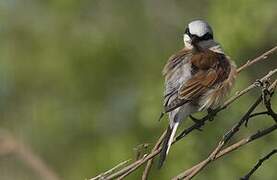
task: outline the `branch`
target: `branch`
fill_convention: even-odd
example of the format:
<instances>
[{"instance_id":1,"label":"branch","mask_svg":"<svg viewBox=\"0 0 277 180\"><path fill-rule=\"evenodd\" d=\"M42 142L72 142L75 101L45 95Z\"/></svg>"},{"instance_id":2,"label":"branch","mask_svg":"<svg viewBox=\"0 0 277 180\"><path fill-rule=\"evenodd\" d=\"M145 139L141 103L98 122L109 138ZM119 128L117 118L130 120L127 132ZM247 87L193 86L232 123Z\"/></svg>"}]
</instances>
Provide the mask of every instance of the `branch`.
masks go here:
<instances>
[{"instance_id":1,"label":"branch","mask_svg":"<svg viewBox=\"0 0 277 180\"><path fill-rule=\"evenodd\" d=\"M157 146L158 147L155 146L151 152L152 153L146 154L145 153L144 157L123 168L112 174L104 178L108 180L116 178L123 178L134 171L146 162L148 162L148 163L144 171L143 178L146 180L147 178L153 162L153 158L160 153L161 149L161 147ZM249 86L243 90L238 92L232 97L226 101L222 107L209 114L200 120L199 123L196 123L191 126L183 131L180 136L179 136L175 139L173 143L174 143L181 139L194 130L200 129L205 123L206 121L211 119L213 117L219 112L223 110L239 98L250 91L251 90L257 87L257 83L254 83ZM266 59L269 55L273 54L277 49L277 46L274 47L263 54L256 58L251 61L249 61L236 70L239 73L249 67L261 61ZM277 73L277 68L268 73L267 75L260 79L261 83L266 81L276 73ZM160 143L158 142L157 141L156 145Z\"/></svg>"},{"instance_id":2,"label":"branch","mask_svg":"<svg viewBox=\"0 0 277 180\"><path fill-rule=\"evenodd\" d=\"M214 159L214 158L221 150L224 146L236 132L238 132L240 127L246 120L246 118L249 118L250 114L254 111L257 106L261 103L262 99L260 96L256 101L250 108L247 113L243 116L239 122L237 123L226 133L225 134L220 142L219 142L217 147L212 152L207 159L203 161L197 165L182 173L175 179L184 179L182 178L190 179L193 177L200 171L209 163Z\"/></svg>"},{"instance_id":3,"label":"branch","mask_svg":"<svg viewBox=\"0 0 277 180\"><path fill-rule=\"evenodd\" d=\"M56 173L36 154L26 145L20 142L19 142L6 131L2 130L1 129L0 136L0 155L2 156L10 154L16 155L18 157L31 169L41 177L41 179L50 180L59 180L59 179Z\"/></svg>"},{"instance_id":4,"label":"branch","mask_svg":"<svg viewBox=\"0 0 277 180\"><path fill-rule=\"evenodd\" d=\"M215 160L217 155L220 153L224 146L239 130L242 124L248 121L251 117L252 112L253 112L258 105L262 102L264 96L260 96L240 120L240 121L235 124L230 130L225 133L222 139L218 144L218 145L212 152L208 157L208 158L189 169L175 177L174 180L177 179L191 179L210 163ZM269 133L267 130L263 130L265 131L259 132L240 142L243 144L239 143L240 147L241 146L256 139ZM275 88L277 83L276 79L268 89L268 92L273 92L271 93L272 95ZM275 124L270 132L271 132L277 128L277 124ZM273 115L272 116L273 119L275 114L276 115L277 114L270 108L272 111ZM264 89L263 94L265 91ZM270 101L270 99L267 100Z\"/></svg>"},{"instance_id":5,"label":"branch","mask_svg":"<svg viewBox=\"0 0 277 180\"><path fill-rule=\"evenodd\" d=\"M120 171L116 173L112 176L107 177L107 179L112 178L110 179L118 177L123 174L126 173L130 174L129 173L135 170L142 165L142 164L151 159L158 154L161 150L161 148L160 148L146 156L142 159L137 161L130 165ZM226 102L222 108L218 110L218 112L224 109L233 102L241 96L257 86L256 83L254 83L242 91L238 92L235 96L231 98L227 101ZM276 69L272 71L271 71L265 76L261 79L259 80L263 82L266 81L270 77L277 72L277 69ZM199 123L195 124L186 130L186 135L195 129L198 129L200 124ZM205 121L209 119L207 118L205 118Z\"/></svg>"},{"instance_id":6,"label":"branch","mask_svg":"<svg viewBox=\"0 0 277 180\"><path fill-rule=\"evenodd\" d=\"M149 173L151 169L153 163L153 159L151 159L148 161L142 176L142 180L147 180ZM152 153L158 149L159 149L160 145L161 145L166 134L166 131L164 131L164 133L162 135L159 139L154 147L151 152L152 152Z\"/></svg>"},{"instance_id":7,"label":"branch","mask_svg":"<svg viewBox=\"0 0 277 180\"><path fill-rule=\"evenodd\" d=\"M261 159L260 158L256 165L252 168L250 172L245 175L244 177L240 178L240 180L249 180L250 176L256 171L257 171L257 169L261 166L263 162L267 160L273 155L276 153L277 153L277 149L275 149L273 150L264 157Z\"/></svg>"},{"instance_id":8,"label":"branch","mask_svg":"<svg viewBox=\"0 0 277 180\"><path fill-rule=\"evenodd\" d=\"M271 126L270 127L263 130L259 130L257 133L253 134L252 135L242 139L236 143L233 144L220 151L212 160L212 161L216 160L221 157L228 154L241 147L251 142L264 136L269 134L277 129L277 124L275 124ZM189 179L188 176L190 174L194 171L197 170L203 166L203 164L207 163L207 160L205 160L200 163L196 165L175 177L173 178L172 179L172 180Z\"/></svg>"},{"instance_id":9,"label":"branch","mask_svg":"<svg viewBox=\"0 0 277 180\"><path fill-rule=\"evenodd\" d=\"M259 87L259 85L257 82L257 81L263 83L269 80L269 78L273 76L276 72L277 74L277 68L271 71L266 75L262 78L253 83L242 91L236 92L236 95L235 95L229 99L219 108L215 110L211 113L202 118L203 119L197 120L199 121L186 129L176 137L176 140L179 140L187 135L192 131L196 129L199 129L206 124L204 123L206 122L212 118L219 112L223 110L229 106L232 103L243 95L247 93L251 90L257 87Z\"/></svg>"},{"instance_id":10,"label":"branch","mask_svg":"<svg viewBox=\"0 0 277 180\"><path fill-rule=\"evenodd\" d=\"M267 59L269 55L273 54L277 49L277 46L274 47L268 51L264 53L256 58L252 60L249 60L243 65L239 68L237 70L238 73L245 69L246 68L247 68L252 65L262 60L263 60Z\"/></svg>"},{"instance_id":11,"label":"branch","mask_svg":"<svg viewBox=\"0 0 277 180\"><path fill-rule=\"evenodd\" d=\"M98 175L98 176L95 177L90 179L91 180L103 179L104 177L112 173L116 170L120 168L121 167L122 167L127 164L130 160L125 160L127 161L124 161L120 163L114 167L107 171L103 173Z\"/></svg>"}]
</instances>

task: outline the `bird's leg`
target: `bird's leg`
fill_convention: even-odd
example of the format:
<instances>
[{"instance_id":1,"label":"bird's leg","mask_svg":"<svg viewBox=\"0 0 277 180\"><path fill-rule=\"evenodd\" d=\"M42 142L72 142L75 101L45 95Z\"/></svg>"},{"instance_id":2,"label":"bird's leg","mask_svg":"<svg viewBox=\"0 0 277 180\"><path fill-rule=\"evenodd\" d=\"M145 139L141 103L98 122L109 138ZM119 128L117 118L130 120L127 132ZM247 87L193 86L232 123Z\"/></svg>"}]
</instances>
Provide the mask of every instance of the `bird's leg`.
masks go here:
<instances>
[{"instance_id":1,"label":"bird's leg","mask_svg":"<svg viewBox=\"0 0 277 180\"><path fill-rule=\"evenodd\" d=\"M202 118L198 118L200 119L194 117L191 115L189 115L190 119L196 124L200 126L195 128L198 129L196 130L202 131L202 129L200 127L204 124L206 120L213 121L214 119L214 117L218 111L216 110L218 109L214 109L208 108L207 110L208 114Z\"/></svg>"},{"instance_id":2,"label":"bird's leg","mask_svg":"<svg viewBox=\"0 0 277 180\"><path fill-rule=\"evenodd\" d=\"M214 119L215 114L216 116L216 110L214 109L208 108L207 111L208 115L207 113L207 119L208 117L209 121L213 121Z\"/></svg>"}]
</instances>

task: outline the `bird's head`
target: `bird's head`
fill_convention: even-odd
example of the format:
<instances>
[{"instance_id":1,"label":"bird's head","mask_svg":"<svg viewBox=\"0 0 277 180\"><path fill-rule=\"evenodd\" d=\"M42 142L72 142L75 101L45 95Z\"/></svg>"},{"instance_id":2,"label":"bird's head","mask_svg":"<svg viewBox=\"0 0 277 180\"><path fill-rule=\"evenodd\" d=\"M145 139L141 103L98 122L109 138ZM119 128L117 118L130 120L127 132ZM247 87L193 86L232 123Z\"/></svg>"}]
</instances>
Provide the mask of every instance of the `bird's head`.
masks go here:
<instances>
[{"instance_id":1,"label":"bird's head","mask_svg":"<svg viewBox=\"0 0 277 180\"><path fill-rule=\"evenodd\" d=\"M191 22L190 22L186 28L185 31L183 38L184 38L184 44L187 48L191 49L194 47L196 47L197 48L199 44L200 43L204 41L213 40L213 33L212 29L208 23L202 20L195 20Z\"/></svg>"}]
</instances>

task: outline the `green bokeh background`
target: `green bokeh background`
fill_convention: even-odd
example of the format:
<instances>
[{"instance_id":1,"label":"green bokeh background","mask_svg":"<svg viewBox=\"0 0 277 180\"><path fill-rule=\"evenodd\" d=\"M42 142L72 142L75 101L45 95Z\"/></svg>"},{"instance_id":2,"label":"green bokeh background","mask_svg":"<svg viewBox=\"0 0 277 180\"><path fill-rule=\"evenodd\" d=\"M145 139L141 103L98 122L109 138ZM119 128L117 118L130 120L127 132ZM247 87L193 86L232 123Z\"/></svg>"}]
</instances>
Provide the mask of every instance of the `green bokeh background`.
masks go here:
<instances>
[{"instance_id":1,"label":"green bokeh background","mask_svg":"<svg viewBox=\"0 0 277 180\"><path fill-rule=\"evenodd\" d=\"M276 45L277 35L277 0L235 0L223 1L219 0L187 1L176 0L172 1L144 0L131 1L127 0L116 1L112 0L0 0L0 127L10 132L18 139L31 147L63 180L83 180L111 168L121 161L135 157L134 147L143 143L153 143L167 126L167 120L157 122L162 103L163 85L162 69L169 56L183 46L182 35L185 25L191 20L200 18L208 21L214 29L215 39L220 42L228 55L235 61L238 66ZM162 170L157 170L156 165L151 172L150 179L168 179L206 157L226 130L244 113L260 92L256 90L243 97L229 108L217 116L215 121L206 125L203 132L194 132L173 147ZM206 168L196 179L237 179L246 173L260 157L276 147L277 134L274 133L225 157ZM17 158L11 155L0 157L0 180L31 180L42 179ZM245 87L271 69L277 67L277 56L273 55L266 61L253 66L240 74L235 87L232 93ZM274 158L269 161L253 176L253 180L272 180L277 178L277 160ZM268 117L261 117L254 120L235 137L235 140L272 123ZM126 179L140 179L142 169L140 169ZM186 120L181 127L187 127L191 122ZM272 103L275 109L277 103L275 95Z\"/></svg>"}]
</instances>

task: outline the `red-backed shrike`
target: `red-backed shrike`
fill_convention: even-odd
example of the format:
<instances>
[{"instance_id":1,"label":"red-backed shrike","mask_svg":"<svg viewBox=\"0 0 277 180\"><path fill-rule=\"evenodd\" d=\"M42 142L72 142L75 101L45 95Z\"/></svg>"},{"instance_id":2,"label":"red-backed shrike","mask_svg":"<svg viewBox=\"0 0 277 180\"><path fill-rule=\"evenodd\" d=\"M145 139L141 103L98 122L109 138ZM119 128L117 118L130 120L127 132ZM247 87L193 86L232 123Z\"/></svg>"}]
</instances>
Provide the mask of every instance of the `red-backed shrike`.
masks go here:
<instances>
[{"instance_id":1,"label":"red-backed shrike","mask_svg":"<svg viewBox=\"0 0 277 180\"><path fill-rule=\"evenodd\" d=\"M163 70L163 74L165 78L164 107L169 116L169 124L165 138L164 138L162 151L160 157L160 161L159 166L161 167L168 153L179 123L193 113L205 110L218 108L230 90L234 83L236 75L236 67L224 53L219 43L213 40L213 31L207 22L200 20L196 20L189 23L183 36L184 44L184 48L179 51L170 57Z\"/></svg>"}]
</instances>

